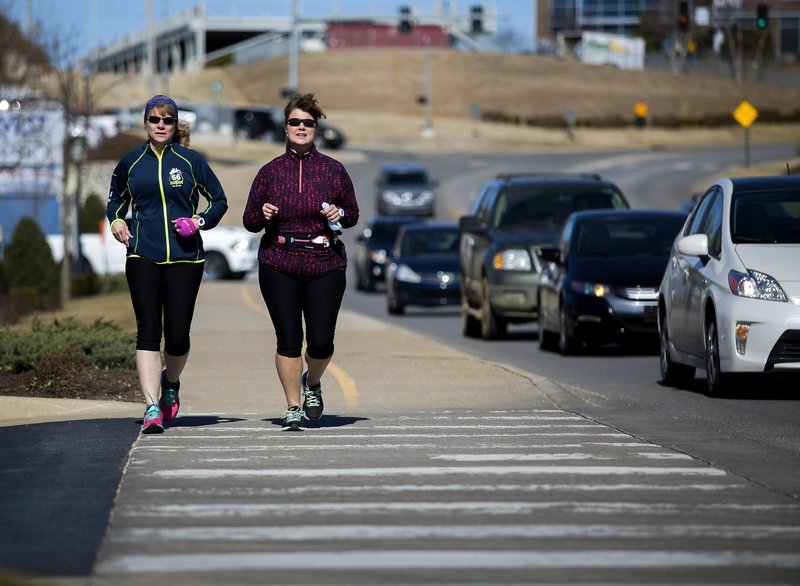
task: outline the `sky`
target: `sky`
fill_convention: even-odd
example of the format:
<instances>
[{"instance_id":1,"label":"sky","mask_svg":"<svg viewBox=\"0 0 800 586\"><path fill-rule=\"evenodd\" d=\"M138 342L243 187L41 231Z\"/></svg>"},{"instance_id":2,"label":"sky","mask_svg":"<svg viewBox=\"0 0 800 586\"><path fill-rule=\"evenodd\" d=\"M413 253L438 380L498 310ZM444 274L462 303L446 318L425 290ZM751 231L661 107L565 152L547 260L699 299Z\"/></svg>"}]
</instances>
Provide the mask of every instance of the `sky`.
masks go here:
<instances>
[{"instance_id":1,"label":"sky","mask_svg":"<svg viewBox=\"0 0 800 586\"><path fill-rule=\"evenodd\" d=\"M85 54L95 47L104 45L119 37L145 29L147 0L0 0L0 8L25 30L31 13L34 22L41 23L45 30L55 30L80 37L79 54ZM466 14L472 5L495 6L498 14L498 29L509 28L520 37L524 49L532 45L533 10L536 0L498 0L483 2L479 0L422 1L404 0L297 0L300 17L368 16L373 17L397 16L400 5L411 6L419 15L433 15L435 6L447 5L458 8L459 13ZM156 0L151 0L153 21L186 11L199 4L205 5L207 14L214 16L288 16L292 0Z\"/></svg>"}]
</instances>

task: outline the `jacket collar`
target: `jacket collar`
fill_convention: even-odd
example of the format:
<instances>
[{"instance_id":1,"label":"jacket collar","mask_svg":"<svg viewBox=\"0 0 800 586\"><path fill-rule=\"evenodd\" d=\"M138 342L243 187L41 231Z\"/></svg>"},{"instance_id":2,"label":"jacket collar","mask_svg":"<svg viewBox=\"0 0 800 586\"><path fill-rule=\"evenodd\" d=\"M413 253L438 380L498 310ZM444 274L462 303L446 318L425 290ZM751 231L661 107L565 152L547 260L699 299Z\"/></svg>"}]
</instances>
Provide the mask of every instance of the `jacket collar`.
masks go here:
<instances>
[{"instance_id":1,"label":"jacket collar","mask_svg":"<svg viewBox=\"0 0 800 586\"><path fill-rule=\"evenodd\" d=\"M302 156L290 149L287 144L286 153L289 158L296 161L308 159L313 157L318 152L315 145L313 143L309 150Z\"/></svg>"}]
</instances>

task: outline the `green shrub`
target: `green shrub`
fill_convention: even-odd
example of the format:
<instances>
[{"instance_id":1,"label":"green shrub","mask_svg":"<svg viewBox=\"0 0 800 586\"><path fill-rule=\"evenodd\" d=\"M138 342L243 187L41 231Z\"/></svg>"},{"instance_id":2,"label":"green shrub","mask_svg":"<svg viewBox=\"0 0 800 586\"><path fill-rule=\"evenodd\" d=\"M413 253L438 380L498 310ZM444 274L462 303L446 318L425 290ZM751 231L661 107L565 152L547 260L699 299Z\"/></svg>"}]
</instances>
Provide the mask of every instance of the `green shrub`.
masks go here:
<instances>
[{"instance_id":1,"label":"green shrub","mask_svg":"<svg viewBox=\"0 0 800 586\"><path fill-rule=\"evenodd\" d=\"M108 275L103 276L100 281L100 294L105 294L114 293L122 291L128 291L128 285L125 273L118 273L120 274Z\"/></svg>"},{"instance_id":2,"label":"green shrub","mask_svg":"<svg viewBox=\"0 0 800 586\"><path fill-rule=\"evenodd\" d=\"M101 368L135 368L135 333L125 330L116 324L100 318L89 324L79 322L72 317L62 320L55 320L48 325L35 318L31 325L31 331L13 331L7 329L0 334L0 370L20 372L32 369L48 356L64 349L79 352L95 365Z\"/></svg>"},{"instance_id":3,"label":"green shrub","mask_svg":"<svg viewBox=\"0 0 800 586\"><path fill-rule=\"evenodd\" d=\"M95 234L99 232L101 223L106 220L106 204L97 194L90 194L86 199L81 210L80 223L80 233L86 233Z\"/></svg>"},{"instance_id":4,"label":"green shrub","mask_svg":"<svg viewBox=\"0 0 800 586\"><path fill-rule=\"evenodd\" d=\"M46 239L36 222L27 216L20 220L15 229L7 249L6 265L7 277L9 291L20 290L34 294L45 293L57 293L59 289L59 272Z\"/></svg>"}]
</instances>

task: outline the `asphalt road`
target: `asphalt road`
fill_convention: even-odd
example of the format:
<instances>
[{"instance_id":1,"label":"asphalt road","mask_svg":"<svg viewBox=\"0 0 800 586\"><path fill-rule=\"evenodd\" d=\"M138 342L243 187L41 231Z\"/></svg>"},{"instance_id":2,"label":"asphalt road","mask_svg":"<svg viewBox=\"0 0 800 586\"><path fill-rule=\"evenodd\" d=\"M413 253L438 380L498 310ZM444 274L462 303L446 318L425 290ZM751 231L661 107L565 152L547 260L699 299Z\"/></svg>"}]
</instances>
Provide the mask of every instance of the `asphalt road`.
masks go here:
<instances>
[{"instance_id":1,"label":"asphalt road","mask_svg":"<svg viewBox=\"0 0 800 586\"><path fill-rule=\"evenodd\" d=\"M631 348L612 346L597 349L577 357L539 350L535 324L510 327L508 339L488 341L461 336L458 308L409 308L405 316L389 316L384 293L356 292L352 275L350 290L344 301L347 307L430 336L481 357L529 370L558 383L572 396L578 406L603 410L607 420L630 426L645 437L673 439L674 445L722 465L737 466L737 470L785 493L800 494L796 467L800 454L800 402L797 398L795 381L784 379L752 379L730 398L709 398L704 393L704 373L699 371L693 387L684 390L661 386L656 348ZM731 167L743 164L743 149L739 147L600 153L569 153L517 155L466 154L452 155L402 155L406 159L424 162L440 182L438 218L451 220L465 213L482 180L497 174L538 170L597 172L617 183L635 207L679 210L699 185L705 185ZM368 215L374 208L374 178L381 163L399 158L395 153L370 153L363 163L348 165L358 191L362 215ZM751 163L791 160L795 155L795 146L788 145L759 145L751 149ZM754 463L738 454L760 454Z\"/></svg>"}]
</instances>

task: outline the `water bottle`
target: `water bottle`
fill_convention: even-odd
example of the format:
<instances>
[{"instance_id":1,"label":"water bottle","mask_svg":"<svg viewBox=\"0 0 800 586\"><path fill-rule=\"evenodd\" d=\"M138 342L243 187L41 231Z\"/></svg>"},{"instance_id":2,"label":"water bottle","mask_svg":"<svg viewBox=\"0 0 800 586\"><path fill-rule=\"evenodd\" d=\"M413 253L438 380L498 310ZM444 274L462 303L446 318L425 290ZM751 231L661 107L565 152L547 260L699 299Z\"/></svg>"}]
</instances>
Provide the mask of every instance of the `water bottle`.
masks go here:
<instances>
[{"instance_id":1,"label":"water bottle","mask_svg":"<svg viewBox=\"0 0 800 586\"><path fill-rule=\"evenodd\" d=\"M328 224L331 230L335 232L341 230L342 228L341 223L338 221L334 222L328 222ZM326 202L322 202L322 208L323 210L328 208L329 204Z\"/></svg>"}]
</instances>

